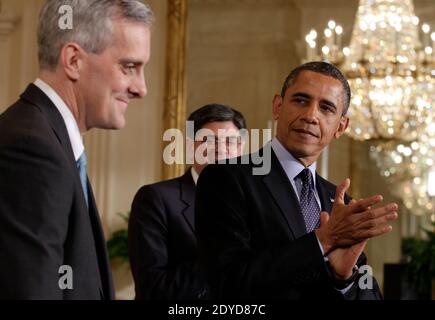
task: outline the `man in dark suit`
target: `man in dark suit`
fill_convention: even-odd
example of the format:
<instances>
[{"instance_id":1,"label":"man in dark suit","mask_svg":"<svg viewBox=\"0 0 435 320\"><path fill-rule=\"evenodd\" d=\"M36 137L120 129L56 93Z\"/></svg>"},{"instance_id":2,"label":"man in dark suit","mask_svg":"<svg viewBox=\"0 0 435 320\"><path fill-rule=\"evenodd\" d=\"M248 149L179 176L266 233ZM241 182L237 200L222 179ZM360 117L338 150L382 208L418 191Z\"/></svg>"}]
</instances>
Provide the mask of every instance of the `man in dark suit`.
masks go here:
<instances>
[{"instance_id":1,"label":"man in dark suit","mask_svg":"<svg viewBox=\"0 0 435 320\"><path fill-rule=\"evenodd\" d=\"M139 1L98 1L48 0L43 7L40 16L38 30L38 41L40 72L37 80L28 86L18 101L0 116L0 299L113 299L113 290L110 267L99 217L92 191L86 173L86 158L81 136L91 128L120 129L125 123L124 115L129 99L143 97L146 91L142 69L149 59L150 31L153 17L149 8Z\"/></svg>"},{"instance_id":2,"label":"man in dark suit","mask_svg":"<svg viewBox=\"0 0 435 320\"><path fill-rule=\"evenodd\" d=\"M337 68L325 62L313 62L302 65L291 72L285 82L280 95L276 95L273 102L273 114L277 124L276 137L259 152L269 163L270 171L258 176L253 169L260 166L245 158L239 159L238 164L217 164L208 166L202 173L198 183L196 203L196 222L201 264L207 275L213 297L218 298L315 299L380 299L381 295L376 281L367 274L366 259L362 252L368 238L388 233L391 229L387 221L397 219L397 205L393 203L380 207L373 207L383 199L379 195L351 202L345 194L351 181L347 178L338 188L316 174L316 161L324 147L344 132L349 122L345 116L350 100L350 88L345 78ZM258 155L251 155L251 159L259 159Z\"/></svg>"},{"instance_id":3,"label":"man in dark suit","mask_svg":"<svg viewBox=\"0 0 435 320\"><path fill-rule=\"evenodd\" d=\"M188 148L195 154L193 166L181 177L149 185L143 186L136 195L133 202L129 222L129 252L132 271L135 283L136 299L175 299L180 300L203 299L207 294L207 286L198 268L197 257L197 245L194 224L194 207L196 183L198 176L211 158L219 159L240 156L243 146L240 130L246 127L245 121L241 113L227 106L215 104L209 104L195 111L188 118L188 123L193 123L195 137L188 141Z\"/></svg>"}]
</instances>

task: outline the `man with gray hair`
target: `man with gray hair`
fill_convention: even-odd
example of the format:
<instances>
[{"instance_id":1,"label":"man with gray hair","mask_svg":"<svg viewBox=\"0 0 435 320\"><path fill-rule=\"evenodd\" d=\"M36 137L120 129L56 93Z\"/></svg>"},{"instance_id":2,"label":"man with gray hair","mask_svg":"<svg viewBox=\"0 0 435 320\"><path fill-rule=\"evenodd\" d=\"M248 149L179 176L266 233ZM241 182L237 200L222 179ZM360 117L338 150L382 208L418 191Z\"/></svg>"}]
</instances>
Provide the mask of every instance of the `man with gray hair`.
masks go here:
<instances>
[{"instance_id":1,"label":"man with gray hair","mask_svg":"<svg viewBox=\"0 0 435 320\"><path fill-rule=\"evenodd\" d=\"M92 191L86 173L86 157L81 136L92 128L119 129L125 126L124 115L131 99L145 97L146 89L143 69L150 57L150 35L153 22L153 14L148 6L137 0L47 0L41 11L38 29L38 44L40 71L37 80L28 86L18 101L0 116L0 299L113 299L113 290L110 267L99 217Z\"/></svg>"}]
</instances>

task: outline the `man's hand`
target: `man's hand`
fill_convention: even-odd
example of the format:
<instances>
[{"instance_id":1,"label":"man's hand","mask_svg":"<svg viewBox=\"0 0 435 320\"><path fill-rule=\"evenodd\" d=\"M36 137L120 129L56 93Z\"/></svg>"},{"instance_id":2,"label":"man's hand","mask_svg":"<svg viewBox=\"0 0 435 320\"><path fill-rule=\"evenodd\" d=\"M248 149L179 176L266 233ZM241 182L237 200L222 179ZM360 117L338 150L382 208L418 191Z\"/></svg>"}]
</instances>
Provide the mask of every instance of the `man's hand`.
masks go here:
<instances>
[{"instance_id":1,"label":"man's hand","mask_svg":"<svg viewBox=\"0 0 435 320\"><path fill-rule=\"evenodd\" d=\"M364 240L348 248L338 248L334 250L328 255L328 259L330 264L331 270L335 278L339 280L345 280L351 277L353 273L353 268L356 264L366 245L367 241L368 240ZM321 225L327 223L329 219L329 214L322 212L320 217Z\"/></svg>"},{"instance_id":2,"label":"man's hand","mask_svg":"<svg viewBox=\"0 0 435 320\"><path fill-rule=\"evenodd\" d=\"M350 185L350 179L345 179L337 188L333 207L330 218L323 223L315 232L323 248L326 256L337 248L347 248L367 239L388 233L392 230L391 226L387 225L388 221L395 220L398 218L397 211L398 207L396 203L390 203L382 207L374 208L372 207L382 201L382 196L378 195L355 201L347 205L344 202L344 196L346 191Z\"/></svg>"}]
</instances>

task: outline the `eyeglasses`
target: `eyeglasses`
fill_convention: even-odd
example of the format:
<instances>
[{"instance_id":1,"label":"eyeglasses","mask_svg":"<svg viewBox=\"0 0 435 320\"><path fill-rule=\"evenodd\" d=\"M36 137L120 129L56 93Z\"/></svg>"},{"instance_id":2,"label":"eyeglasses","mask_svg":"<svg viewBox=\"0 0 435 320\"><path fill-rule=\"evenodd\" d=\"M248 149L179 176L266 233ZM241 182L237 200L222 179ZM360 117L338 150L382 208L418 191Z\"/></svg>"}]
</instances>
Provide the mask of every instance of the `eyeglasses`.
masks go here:
<instances>
[{"instance_id":1,"label":"eyeglasses","mask_svg":"<svg viewBox=\"0 0 435 320\"><path fill-rule=\"evenodd\" d=\"M203 138L203 143L205 143L212 146L217 146L221 144L225 144L227 148L236 147L240 146L242 143L242 137L240 136L231 136L220 138L216 136L212 135L208 135Z\"/></svg>"}]
</instances>

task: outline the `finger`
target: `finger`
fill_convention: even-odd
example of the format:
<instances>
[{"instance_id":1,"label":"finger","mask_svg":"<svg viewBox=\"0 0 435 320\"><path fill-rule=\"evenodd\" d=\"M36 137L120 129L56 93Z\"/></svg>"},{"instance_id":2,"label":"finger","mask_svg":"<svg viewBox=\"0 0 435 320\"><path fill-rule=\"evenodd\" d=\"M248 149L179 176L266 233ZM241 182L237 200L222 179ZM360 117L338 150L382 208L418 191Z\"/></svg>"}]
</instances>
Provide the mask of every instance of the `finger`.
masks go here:
<instances>
[{"instance_id":1,"label":"finger","mask_svg":"<svg viewBox=\"0 0 435 320\"><path fill-rule=\"evenodd\" d=\"M374 205L382 201L383 197L380 195L376 195L371 197L362 199L354 202L349 205L350 206L350 210L355 213L362 212L368 210Z\"/></svg>"},{"instance_id":2,"label":"finger","mask_svg":"<svg viewBox=\"0 0 435 320\"><path fill-rule=\"evenodd\" d=\"M390 203L386 205L378 208L372 209L366 211L362 214L358 216L359 221L366 221L375 219L394 213L398 214L397 213L398 205L395 203Z\"/></svg>"},{"instance_id":3,"label":"finger","mask_svg":"<svg viewBox=\"0 0 435 320\"><path fill-rule=\"evenodd\" d=\"M390 221L397 220L398 216L397 212L391 212L378 218L365 221L360 224L360 227L364 228L371 229L384 225Z\"/></svg>"},{"instance_id":4,"label":"finger","mask_svg":"<svg viewBox=\"0 0 435 320\"><path fill-rule=\"evenodd\" d=\"M321 212L320 215L320 226L323 226L324 225L328 222L330 217L328 213L326 212Z\"/></svg>"},{"instance_id":5,"label":"finger","mask_svg":"<svg viewBox=\"0 0 435 320\"><path fill-rule=\"evenodd\" d=\"M335 197L334 204L340 204L344 205L344 198L345 194L348 189L350 185L350 180L351 179L347 178L337 187Z\"/></svg>"},{"instance_id":6,"label":"finger","mask_svg":"<svg viewBox=\"0 0 435 320\"><path fill-rule=\"evenodd\" d=\"M392 231L392 226L390 225L385 225L387 226L383 226L376 228L368 230L360 235L364 236L363 237L367 238L371 238L383 235L388 233Z\"/></svg>"}]
</instances>

